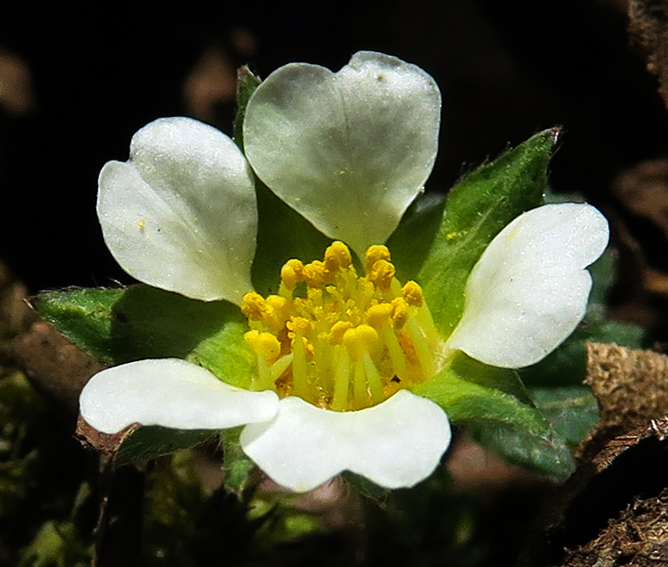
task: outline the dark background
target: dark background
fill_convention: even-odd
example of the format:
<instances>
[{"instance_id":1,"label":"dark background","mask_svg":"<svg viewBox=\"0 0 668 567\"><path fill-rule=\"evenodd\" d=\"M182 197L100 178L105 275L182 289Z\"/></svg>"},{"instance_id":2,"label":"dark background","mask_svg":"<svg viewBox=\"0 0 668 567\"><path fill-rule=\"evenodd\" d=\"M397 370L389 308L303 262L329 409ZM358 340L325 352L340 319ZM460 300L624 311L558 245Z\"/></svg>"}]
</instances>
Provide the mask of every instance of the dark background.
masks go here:
<instances>
[{"instance_id":1,"label":"dark background","mask_svg":"<svg viewBox=\"0 0 668 567\"><path fill-rule=\"evenodd\" d=\"M127 159L130 138L136 130L157 117L187 114L210 122L229 133L233 111L234 68L246 62L262 77L291 60L316 63L338 70L356 50L369 49L390 53L422 67L435 77L444 95L440 153L434 173L427 186L430 190L445 191L467 170L544 128L560 125L565 131L552 165L551 183L556 192L579 192L609 215L629 215L610 193L613 182L620 173L645 160L665 156L668 115L641 55L629 45L625 2L588 0L526 1L475 0L358 2L349 0L335 3L295 2L254 3L246 8L226 3L187 2L172 11L139 3L124 8L118 4L91 3L75 7L54 4L6 8L0 16L0 53L19 59L29 74L29 97L19 111L0 100L0 256L33 292L67 286L111 285L114 280L132 281L118 268L103 244L94 210L97 173L108 159ZM647 255L660 268L666 267L665 247L647 245ZM642 238L643 222L637 223Z\"/></svg>"}]
</instances>

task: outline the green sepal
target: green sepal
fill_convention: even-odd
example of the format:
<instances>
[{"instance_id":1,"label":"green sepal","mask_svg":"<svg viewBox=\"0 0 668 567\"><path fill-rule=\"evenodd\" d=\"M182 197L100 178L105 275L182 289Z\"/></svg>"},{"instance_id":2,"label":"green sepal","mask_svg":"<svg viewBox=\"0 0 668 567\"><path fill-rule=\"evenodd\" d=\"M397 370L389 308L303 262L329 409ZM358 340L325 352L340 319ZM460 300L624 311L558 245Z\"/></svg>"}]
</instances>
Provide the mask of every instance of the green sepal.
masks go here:
<instances>
[{"instance_id":1,"label":"green sepal","mask_svg":"<svg viewBox=\"0 0 668 567\"><path fill-rule=\"evenodd\" d=\"M557 480L563 480L572 472L574 465L572 457L562 438L557 434L541 411L532 405L527 393L514 370L491 367L477 361L460 352L456 352L450 364L432 379L414 388L413 393L430 399L442 407L453 422L465 425L482 444L498 453L509 461L536 470Z\"/></svg>"},{"instance_id":2,"label":"green sepal","mask_svg":"<svg viewBox=\"0 0 668 567\"><path fill-rule=\"evenodd\" d=\"M142 359L172 357L186 359L207 368L224 381L242 387L248 384L252 374L253 358L242 336L248 329L246 320L237 306L224 301L204 302L186 298L180 295L143 285L116 289L71 289L42 293L33 300L36 310L57 330L76 345L105 363L116 364Z\"/></svg>"},{"instance_id":3,"label":"green sepal","mask_svg":"<svg viewBox=\"0 0 668 567\"><path fill-rule=\"evenodd\" d=\"M465 284L472 269L482 253L496 235L519 214L543 203L543 193L547 183L547 169L553 148L558 136L558 129L550 129L537 134L519 146L507 152L493 162L483 166L464 177L451 191L447 199L442 219L436 237L420 270L417 279L422 286L436 324L445 337L451 333L463 313Z\"/></svg>"},{"instance_id":4,"label":"green sepal","mask_svg":"<svg viewBox=\"0 0 668 567\"><path fill-rule=\"evenodd\" d=\"M243 125L247 105L250 98L254 92L261 83L261 80L250 70L248 66L244 66L238 69L237 76L237 84L236 101L237 109L234 120L233 127L233 139L240 149L244 152L243 135Z\"/></svg>"},{"instance_id":5,"label":"green sepal","mask_svg":"<svg viewBox=\"0 0 668 567\"><path fill-rule=\"evenodd\" d=\"M348 486L363 496L371 500L379 503L386 499L391 490L385 488L364 477L349 471L344 471L341 475Z\"/></svg>"},{"instance_id":6,"label":"green sepal","mask_svg":"<svg viewBox=\"0 0 668 567\"><path fill-rule=\"evenodd\" d=\"M217 431L207 430L184 430L155 426L143 426L139 424L134 424L116 433L108 434L100 432L91 426L80 416L78 421L76 434L83 444L99 452L116 465L121 465L133 462L150 460L173 453L182 449L187 449L203 444L216 436Z\"/></svg>"},{"instance_id":7,"label":"green sepal","mask_svg":"<svg viewBox=\"0 0 668 567\"><path fill-rule=\"evenodd\" d=\"M244 495L248 493L258 482L257 466L245 454L241 448L239 440L243 427L229 429L221 432L220 437L223 444L224 458L224 486L226 491L235 495L240 499L244 499Z\"/></svg>"},{"instance_id":8,"label":"green sepal","mask_svg":"<svg viewBox=\"0 0 668 567\"><path fill-rule=\"evenodd\" d=\"M260 181L256 179L259 223L257 242L257 249L252 269L252 278L255 289L261 294L277 293L280 282L280 269L289 260L295 258L305 263L322 258L326 248L331 244L332 240L321 233L308 221L278 198Z\"/></svg>"},{"instance_id":9,"label":"green sepal","mask_svg":"<svg viewBox=\"0 0 668 567\"><path fill-rule=\"evenodd\" d=\"M132 430L123 439L116 452L114 459L115 463L120 465L132 462L150 460L173 453L182 449L188 449L206 443L216 436L217 432L209 430L183 430L154 426L142 426Z\"/></svg>"},{"instance_id":10,"label":"green sepal","mask_svg":"<svg viewBox=\"0 0 668 567\"><path fill-rule=\"evenodd\" d=\"M392 260L396 270L396 276L401 283L416 278L432 246L442 219L445 205L445 196L438 194L422 194L414 201L404 214L399 225L388 240L387 245L392 255Z\"/></svg>"}]
</instances>

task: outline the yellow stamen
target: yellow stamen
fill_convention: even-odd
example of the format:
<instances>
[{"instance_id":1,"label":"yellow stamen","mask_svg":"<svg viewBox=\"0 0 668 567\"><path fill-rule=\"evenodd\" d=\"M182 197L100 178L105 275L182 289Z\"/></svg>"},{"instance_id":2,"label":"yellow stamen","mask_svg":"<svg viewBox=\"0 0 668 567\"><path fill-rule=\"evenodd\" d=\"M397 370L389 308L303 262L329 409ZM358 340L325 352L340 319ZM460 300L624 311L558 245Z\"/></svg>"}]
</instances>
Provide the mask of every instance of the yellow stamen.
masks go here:
<instances>
[{"instance_id":1,"label":"yellow stamen","mask_svg":"<svg viewBox=\"0 0 668 567\"><path fill-rule=\"evenodd\" d=\"M422 289L416 282L412 281L408 281L402 288L402 295L407 304L418 307L422 307L424 300Z\"/></svg>"},{"instance_id":2,"label":"yellow stamen","mask_svg":"<svg viewBox=\"0 0 668 567\"><path fill-rule=\"evenodd\" d=\"M241 308L242 313L249 319L253 321L258 321L263 319L266 310L265 305L265 299L259 294L255 292L249 292L244 295L242 299Z\"/></svg>"},{"instance_id":3,"label":"yellow stamen","mask_svg":"<svg viewBox=\"0 0 668 567\"><path fill-rule=\"evenodd\" d=\"M252 330L244 334L244 338L249 347L255 354L260 355L268 361L272 361L277 358L281 351L281 345L277 338L272 334L268 332L261 332L256 330Z\"/></svg>"},{"instance_id":4,"label":"yellow stamen","mask_svg":"<svg viewBox=\"0 0 668 567\"><path fill-rule=\"evenodd\" d=\"M347 349L352 359L357 360L361 358L367 352L376 350L379 344L379 337L377 332L373 327L363 324L355 328L348 329L343 336L343 344Z\"/></svg>"},{"instance_id":5,"label":"yellow stamen","mask_svg":"<svg viewBox=\"0 0 668 567\"><path fill-rule=\"evenodd\" d=\"M411 281L402 286L397 279L388 249L384 246L371 246L363 257L367 275L358 276L349 249L342 242L333 242L326 250L322 261L316 260L305 265L295 259L287 261L281 270L279 294L264 298L253 291L242 298L242 311L248 317L251 330L245 336L249 348L256 356L257 373L252 385L256 390L272 389L282 396L298 396L313 404L337 411L355 410L381 403L399 389L413 387L434 375L443 363L445 347L433 323L419 285Z\"/></svg>"},{"instance_id":6,"label":"yellow stamen","mask_svg":"<svg viewBox=\"0 0 668 567\"><path fill-rule=\"evenodd\" d=\"M383 291L388 291L393 281L395 273L394 265L386 260L381 259L375 262L369 272L368 277L377 287Z\"/></svg>"},{"instance_id":7,"label":"yellow stamen","mask_svg":"<svg viewBox=\"0 0 668 567\"><path fill-rule=\"evenodd\" d=\"M367 273L371 271L376 262L380 260L391 261L391 256L389 251L387 247L382 245L373 245L366 250L365 257L365 266Z\"/></svg>"},{"instance_id":8,"label":"yellow stamen","mask_svg":"<svg viewBox=\"0 0 668 567\"><path fill-rule=\"evenodd\" d=\"M281 268L281 279L283 284L288 290L293 291L299 282L303 281L302 271L303 273L303 263L297 259L291 259Z\"/></svg>"},{"instance_id":9,"label":"yellow stamen","mask_svg":"<svg viewBox=\"0 0 668 567\"><path fill-rule=\"evenodd\" d=\"M346 245L339 241L334 241L331 246L326 249L324 256L324 263L327 270L333 272L341 268L346 268L350 266L352 262L350 251Z\"/></svg>"}]
</instances>

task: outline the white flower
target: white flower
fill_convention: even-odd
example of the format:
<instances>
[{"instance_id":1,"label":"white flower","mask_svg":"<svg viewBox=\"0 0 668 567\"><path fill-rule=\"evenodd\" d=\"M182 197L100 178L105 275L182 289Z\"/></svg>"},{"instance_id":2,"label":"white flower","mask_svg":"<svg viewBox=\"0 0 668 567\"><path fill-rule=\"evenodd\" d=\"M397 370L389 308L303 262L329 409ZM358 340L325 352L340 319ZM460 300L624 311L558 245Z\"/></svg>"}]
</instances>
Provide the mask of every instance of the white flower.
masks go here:
<instances>
[{"instance_id":1,"label":"white flower","mask_svg":"<svg viewBox=\"0 0 668 567\"><path fill-rule=\"evenodd\" d=\"M359 325L366 333L348 333L351 323L330 332L328 354L308 353L311 324L292 314L282 318L283 336L257 313L250 315L252 331L246 339L258 358L259 383L270 378L264 391L240 390L202 368L177 359L143 360L104 370L92 378L81 395L82 417L100 432L114 433L133 423L188 429L222 429L245 425L240 442L245 453L278 483L297 492L312 489L345 470L352 471L388 488L412 486L432 473L451 440L447 414L435 403L380 379L369 354L381 348L391 374L407 373L403 385L432 376L416 376L412 368L441 367L452 349L458 349L487 364L515 368L538 362L568 336L583 317L592 280L585 268L602 253L608 238L607 222L588 204L546 205L518 217L493 240L467 280L465 314L450 337L436 337L417 285L400 287L391 273L383 284L381 273L356 280L348 260L336 260L336 268L348 282L373 279L380 295L392 295L392 329L408 329L430 346L421 355L422 341L413 341L415 361L402 351L384 323ZM255 251L258 218L252 170L277 195L329 237L348 243L361 259L369 246L385 243L430 173L436 156L441 98L434 80L419 68L386 55L361 51L337 74L316 65L292 64L278 69L261 84L249 102L244 127L245 156L227 136L208 126L186 118L158 119L133 136L129 162L109 162L100 173L98 214L107 246L122 267L141 282L203 301L226 300L242 306L249 315L250 271ZM298 379L311 380L312 375L298 369L298 358L321 357L334 375L366 380L360 390L345 381L343 399L332 383L326 403L313 397L314 385L298 386ZM291 364L292 384L279 386L269 364L284 370ZM290 273L286 272L281 288L282 300L293 306ZM369 266L392 267L376 249ZM398 303L405 307L405 318L395 310ZM293 352L278 354L287 343ZM358 404L360 395L373 401Z\"/></svg>"}]
</instances>

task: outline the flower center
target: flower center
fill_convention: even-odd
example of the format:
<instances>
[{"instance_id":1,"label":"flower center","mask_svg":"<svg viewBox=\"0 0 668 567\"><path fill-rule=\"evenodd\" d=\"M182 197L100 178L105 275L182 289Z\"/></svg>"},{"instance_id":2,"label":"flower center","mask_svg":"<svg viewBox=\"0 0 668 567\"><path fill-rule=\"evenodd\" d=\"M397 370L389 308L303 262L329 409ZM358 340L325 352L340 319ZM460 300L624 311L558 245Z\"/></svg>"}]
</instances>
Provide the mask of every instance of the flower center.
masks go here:
<instances>
[{"instance_id":1,"label":"flower center","mask_svg":"<svg viewBox=\"0 0 668 567\"><path fill-rule=\"evenodd\" d=\"M372 246L366 251L364 262L366 275L360 277L352 263L350 251L343 242L335 242L325 251L324 260L304 265L300 260L290 260L282 267L279 294L264 297L252 291L243 297L241 308L252 329L244 335L246 342L257 358L257 373L252 387L256 390L274 389L281 396L298 396L315 405L337 411L356 410L380 403L402 388L410 388L432 377L440 368L444 354L444 344L434 325L419 285L411 280L402 286L396 278L388 249L384 246Z\"/></svg>"}]
</instances>

